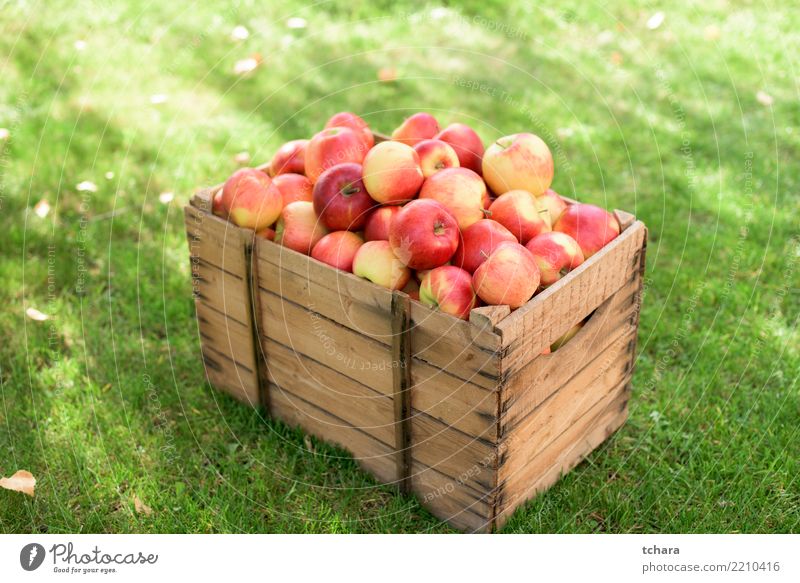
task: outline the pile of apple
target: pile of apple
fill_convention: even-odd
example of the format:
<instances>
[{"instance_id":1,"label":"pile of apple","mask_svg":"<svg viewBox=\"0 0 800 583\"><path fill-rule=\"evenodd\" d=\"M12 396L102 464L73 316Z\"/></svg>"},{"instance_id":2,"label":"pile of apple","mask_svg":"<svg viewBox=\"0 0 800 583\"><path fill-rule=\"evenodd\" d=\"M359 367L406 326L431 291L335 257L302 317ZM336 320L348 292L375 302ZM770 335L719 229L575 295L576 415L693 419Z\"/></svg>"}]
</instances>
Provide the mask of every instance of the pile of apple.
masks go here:
<instances>
[{"instance_id":1,"label":"pile of apple","mask_svg":"<svg viewBox=\"0 0 800 583\"><path fill-rule=\"evenodd\" d=\"M368 124L356 114L344 112L332 116L323 129L309 140L294 140L280 147L266 169L243 168L235 172L214 197L214 212L281 245L391 289L402 289L424 304L460 318L468 318L471 309L483 304L519 307L613 240L621 232L616 218L605 210L589 204L569 204L550 188L554 171L552 154L543 140L528 132L502 137L486 149L473 128L455 123L440 131L438 121L428 113L416 113L404 121L388 140L376 144Z\"/></svg>"}]
</instances>

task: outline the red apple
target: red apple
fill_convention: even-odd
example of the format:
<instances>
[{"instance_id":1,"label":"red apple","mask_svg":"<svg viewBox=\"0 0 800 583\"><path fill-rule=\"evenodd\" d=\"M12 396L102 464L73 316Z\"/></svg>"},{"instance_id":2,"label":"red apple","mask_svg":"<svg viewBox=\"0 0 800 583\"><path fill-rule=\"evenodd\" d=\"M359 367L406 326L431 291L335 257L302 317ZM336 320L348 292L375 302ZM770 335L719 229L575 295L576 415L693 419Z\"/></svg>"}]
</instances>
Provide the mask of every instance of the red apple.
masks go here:
<instances>
[{"instance_id":1,"label":"red apple","mask_svg":"<svg viewBox=\"0 0 800 583\"><path fill-rule=\"evenodd\" d=\"M589 204L572 204L567 207L553 226L553 230L561 232L571 236L577 242L581 249L586 260L619 235L620 227L615 217L602 208Z\"/></svg>"},{"instance_id":2,"label":"red apple","mask_svg":"<svg viewBox=\"0 0 800 583\"><path fill-rule=\"evenodd\" d=\"M420 199L433 199L445 206L457 220L459 228L463 230L484 217L484 199L486 195L486 187L481 177L468 168L445 168L426 179L420 192Z\"/></svg>"},{"instance_id":3,"label":"red apple","mask_svg":"<svg viewBox=\"0 0 800 583\"><path fill-rule=\"evenodd\" d=\"M323 236L314 246L311 253L313 258L343 271L352 272L353 262L356 253L364 242L361 236L355 233L348 231L336 231Z\"/></svg>"},{"instance_id":4,"label":"red apple","mask_svg":"<svg viewBox=\"0 0 800 583\"><path fill-rule=\"evenodd\" d=\"M290 173L284 173L276 176L272 179L271 188L277 189L280 193L284 207L292 202L299 201L312 201L313 183L305 176L300 174Z\"/></svg>"},{"instance_id":5,"label":"red apple","mask_svg":"<svg viewBox=\"0 0 800 583\"><path fill-rule=\"evenodd\" d=\"M503 242L518 242L515 236L501 224L491 219L482 219L473 224L463 231L462 238L457 250L452 259L453 265L461 267L470 273L474 272L496 248Z\"/></svg>"},{"instance_id":6,"label":"red apple","mask_svg":"<svg viewBox=\"0 0 800 583\"><path fill-rule=\"evenodd\" d=\"M528 133L519 133L500 138L487 149L483 157L483 176L487 184L495 194L500 195L512 190L525 190L537 197L549 188L553 178L554 166L552 155L546 143L536 135Z\"/></svg>"},{"instance_id":7,"label":"red apple","mask_svg":"<svg viewBox=\"0 0 800 583\"><path fill-rule=\"evenodd\" d=\"M410 146L394 141L387 141L378 144L368 152L363 162L363 181L371 197L376 201L382 204L400 204L412 199L416 196L423 182L424 178L417 153Z\"/></svg>"},{"instance_id":8,"label":"red apple","mask_svg":"<svg viewBox=\"0 0 800 583\"><path fill-rule=\"evenodd\" d=\"M367 123L362 118L355 114L350 112L341 112L332 116L325 125L325 128L336 127L346 127L351 129L361 136L367 150L373 147L374 143L374 137Z\"/></svg>"},{"instance_id":9,"label":"red apple","mask_svg":"<svg viewBox=\"0 0 800 583\"><path fill-rule=\"evenodd\" d=\"M347 230L357 231L361 229L366 222L370 209L374 206L374 202L367 192L362 181L362 166L354 163L344 163L332 167L324 172L319 178L313 188L313 201L315 211L327 228L334 231Z\"/></svg>"},{"instance_id":10,"label":"red apple","mask_svg":"<svg viewBox=\"0 0 800 583\"><path fill-rule=\"evenodd\" d=\"M420 112L409 117L397 128L393 132L391 137L395 141L403 143L412 147L424 140L433 138L439 131L439 126L437 121L431 114Z\"/></svg>"},{"instance_id":11,"label":"red apple","mask_svg":"<svg viewBox=\"0 0 800 583\"><path fill-rule=\"evenodd\" d=\"M306 201L295 201L284 208L276 226L275 242L281 245L301 253L308 255L319 240L329 232L327 230L314 211L313 203Z\"/></svg>"},{"instance_id":12,"label":"red apple","mask_svg":"<svg viewBox=\"0 0 800 583\"><path fill-rule=\"evenodd\" d=\"M227 218L227 212L224 207L222 199L223 193L223 189L221 188L213 195L212 200L212 213L217 216L224 218Z\"/></svg>"},{"instance_id":13,"label":"red apple","mask_svg":"<svg viewBox=\"0 0 800 583\"><path fill-rule=\"evenodd\" d=\"M282 145L276 152L272 158L269 165L269 175L274 176L286 173L305 174L305 151L309 140L302 139L290 141Z\"/></svg>"},{"instance_id":14,"label":"red apple","mask_svg":"<svg viewBox=\"0 0 800 583\"><path fill-rule=\"evenodd\" d=\"M365 241L380 240L389 240L389 230L393 217L400 211L401 207L396 205L377 207L368 214L364 228Z\"/></svg>"},{"instance_id":15,"label":"red apple","mask_svg":"<svg viewBox=\"0 0 800 583\"><path fill-rule=\"evenodd\" d=\"M274 229L268 227L256 232L256 236L272 241L274 241L276 233Z\"/></svg>"},{"instance_id":16,"label":"red apple","mask_svg":"<svg viewBox=\"0 0 800 583\"><path fill-rule=\"evenodd\" d=\"M421 283L419 293L420 301L424 304L462 319L468 320L471 309L477 306L477 297L472 286L472 277L470 273L458 267L450 265L438 267L428 272Z\"/></svg>"},{"instance_id":17,"label":"red apple","mask_svg":"<svg viewBox=\"0 0 800 583\"><path fill-rule=\"evenodd\" d=\"M459 232L456 220L444 206L434 200L415 200L404 206L391 221L389 242L394 253L404 264L413 269L425 270L444 265L453 255L459 243Z\"/></svg>"},{"instance_id":18,"label":"red apple","mask_svg":"<svg viewBox=\"0 0 800 583\"><path fill-rule=\"evenodd\" d=\"M490 217L504 226L523 244L527 243L530 239L543 232L547 232L551 230L550 226L538 204L536 198L528 192L521 190L514 190L501 195L492 203L489 209Z\"/></svg>"},{"instance_id":19,"label":"red apple","mask_svg":"<svg viewBox=\"0 0 800 583\"><path fill-rule=\"evenodd\" d=\"M411 278L411 272L393 253L388 241L370 241L363 244L357 251L353 261L353 273L388 289L403 289Z\"/></svg>"},{"instance_id":20,"label":"red apple","mask_svg":"<svg viewBox=\"0 0 800 583\"><path fill-rule=\"evenodd\" d=\"M551 227L557 220L568 205L566 201L552 189L547 189L543 194L536 198L540 207L548 210L548 214L550 218Z\"/></svg>"},{"instance_id":21,"label":"red apple","mask_svg":"<svg viewBox=\"0 0 800 583\"><path fill-rule=\"evenodd\" d=\"M341 127L332 127L323 130L312 137L307 146L305 156L306 175L314 184L324 171L336 165L349 162L361 164L367 151L366 146L361 135L349 128Z\"/></svg>"},{"instance_id":22,"label":"red apple","mask_svg":"<svg viewBox=\"0 0 800 583\"><path fill-rule=\"evenodd\" d=\"M482 172L482 158L484 154L484 146L482 141L478 135L473 129L466 125L458 123L455 123L450 125L435 136L435 139L443 141L451 146L455 151L458 157L460 166L471 170L480 175Z\"/></svg>"},{"instance_id":23,"label":"red apple","mask_svg":"<svg viewBox=\"0 0 800 583\"><path fill-rule=\"evenodd\" d=\"M457 154L453 148L441 140L422 140L413 147L420 159L420 164L424 177L427 178L439 171L446 168L459 167L459 162Z\"/></svg>"},{"instance_id":24,"label":"red apple","mask_svg":"<svg viewBox=\"0 0 800 583\"><path fill-rule=\"evenodd\" d=\"M513 309L521 307L533 296L539 286L540 274L534 258L526 248L517 243L506 242L498 246L476 270L473 276L473 286L478 296L486 303L492 305L508 305Z\"/></svg>"},{"instance_id":25,"label":"red apple","mask_svg":"<svg viewBox=\"0 0 800 583\"><path fill-rule=\"evenodd\" d=\"M271 180L265 173L252 168L243 168L233 173L224 184L221 205L231 221L238 226L252 229L257 231L274 223L280 214L283 207L281 196L277 190L270 188Z\"/></svg>"},{"instance_id":26,"label":"red apple","mask_svg":"<svg viewBox=\"0 0 800 583\"><path fill-rule=\"evenodd\" d=\"M580 247L576 241L570 236L560 232L548 232L540 234L528 241L526 247L535 258L540 272L540 284L542 288L550 286L571 270L576 268L583 263L584 257Z\"/></svg>"},{"instance_id":27,"label":"red apple","mask_svg":"<svg viewBox=\"0 0 800 583\"><path fill-rule=\"evenodd\" d=\"M419 290L420 292L420 285L414 277L411 277L406 285L401 290L414 300L419 301L420 297Z\"/></svg>"}]
</instances>

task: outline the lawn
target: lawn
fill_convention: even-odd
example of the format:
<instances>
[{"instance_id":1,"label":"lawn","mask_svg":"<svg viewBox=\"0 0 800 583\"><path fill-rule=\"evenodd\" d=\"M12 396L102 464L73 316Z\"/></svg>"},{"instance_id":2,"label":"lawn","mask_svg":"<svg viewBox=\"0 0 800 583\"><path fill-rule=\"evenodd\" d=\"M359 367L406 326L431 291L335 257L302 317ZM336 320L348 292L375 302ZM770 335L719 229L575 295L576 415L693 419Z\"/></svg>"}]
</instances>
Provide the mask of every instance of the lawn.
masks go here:
<instances>
[{"instance_id":1,"label":"lawn","mask_svg":"<svg viewBox=\"0 0 800 583\"><path fill-rule=\"evenodd\" d=\"M0 490L0 532L450 532L415 501L378 485L342 453L211 390L201 365L182 208L196 187L219 182L237 167L237 153L262 163L286 140L313 135L335 111L355 110L379 130L390 131L410 112L425 109L445 123L459 120L473 125L486 141L525 129L546 139L556 157L555 189L569 197L632 211L650 227L645 294L630 420L616 435L557 485L516 512L503 532L797 532L800 528L800 335L796 326L800 307L800 105L795 57L800 53L800 13L788 2L721 2L671 6L659 24L657 3L637 1L531 3L469 0L445 8L408 1L332 2L243 2L221 5L124 2L6 2L0 12L0 126L9 132L0 142L0 334L0 476L27 468L38 478L35 498ZM247 75L236 72L236 63L252 57L260 65ZM231 37L237 24L250 31L247 39ZM25 314L31 307L50 317L44 321Z\"/></svg>"}]
</instances>

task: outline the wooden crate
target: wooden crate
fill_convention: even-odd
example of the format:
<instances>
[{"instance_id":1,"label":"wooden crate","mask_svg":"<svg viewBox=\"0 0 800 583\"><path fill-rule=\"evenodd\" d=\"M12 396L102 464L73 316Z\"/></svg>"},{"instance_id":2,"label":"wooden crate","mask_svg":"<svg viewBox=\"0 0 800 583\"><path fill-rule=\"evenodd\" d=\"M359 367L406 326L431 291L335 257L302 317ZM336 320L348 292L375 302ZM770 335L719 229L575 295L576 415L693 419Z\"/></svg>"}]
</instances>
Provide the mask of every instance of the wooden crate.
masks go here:
<instances>
[{"instance_id":1,"label":"wooden crate","mask_svg":"<svg viewBox=\"0 0 800 583\"><path fill-rule=\"evenodd\" d=\"M435 516L464 531L486 532L498 529L518 506L555 483L625 422L635 355L647 233L645 226L627 213L616 211L623 229L619 237L572 272L513 313L505 306L474 309L468 322L432 310L401 293L391 291L260 238L210 214L212 188L197 194L185 210L195 285L195 297L203 355L210 384L253 406L260 406L275 417L349 450L361 466L382 482L397 485L401 491L414 493ZM575 323L591 315L574 339L552 354L541 353Z\"/></svg>"}]
</instances>

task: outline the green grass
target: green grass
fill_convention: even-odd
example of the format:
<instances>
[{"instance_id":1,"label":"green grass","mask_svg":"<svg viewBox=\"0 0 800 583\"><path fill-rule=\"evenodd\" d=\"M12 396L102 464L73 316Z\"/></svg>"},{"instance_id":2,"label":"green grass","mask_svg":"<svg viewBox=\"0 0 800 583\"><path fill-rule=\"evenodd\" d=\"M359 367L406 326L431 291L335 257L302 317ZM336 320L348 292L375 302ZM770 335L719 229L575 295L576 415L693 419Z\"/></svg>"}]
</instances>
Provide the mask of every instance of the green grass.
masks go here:
<instances>
[{"instance_id":1,"label":"green grass","mask_svg":"<svg viewBox=\"0 0 800 583\"><path fill-rule=\"evenodd\" d=\"M668 10L663 26L653 32L645 25L657 2L560 2L554 6L470 0L443 12L411 2L322 3L312 9L295 2L240 2L236 9L162 2L4 3L0 16L0 123L11 135L1 144L0 255L0 476L25 467L39 479L35 499L0 490L0 532L448 532L416 502L378 485L341 452L314 441L311 452L300 432L269 421L213 391L203 379L181 208L195 187L218 182L236 167L232 157L243 150L262 162L285 140L311 135L336 110L359 111L377 130L390 131L409 111L430 110L443 122L466 121L487 140L524 129L543 135L556 155L555 189L566 195L635 212L650 228L646 289L629 423L557 486L516 512L505 532L797 532L800 525L799 355L800 217L800 107L795 56L800 53L800 13L787 2L696 3ZM246 78L233 73L234 63L257 51L265 60ZM231 41L230 31L242 23L252 32L246 42ZM378 83L379 68L396 66L397 81ZM29 306L53 316L43 323L25 317ZM53 208L43 220L31 211L42 198ZM135 495L154 510L150 516L134 512ZM290 16L307 18L307 29L286 28ZM97 192L79 192L75 185L86 180L97 183ZM759 90L774 97L772 107L758 101ZM170 205L158 202L160 192L176 193ZM485 91L465 89L465 82L485 83ZM164 105L150 103L156 93L169 96Z\"/></svg>"}]
</instances>

